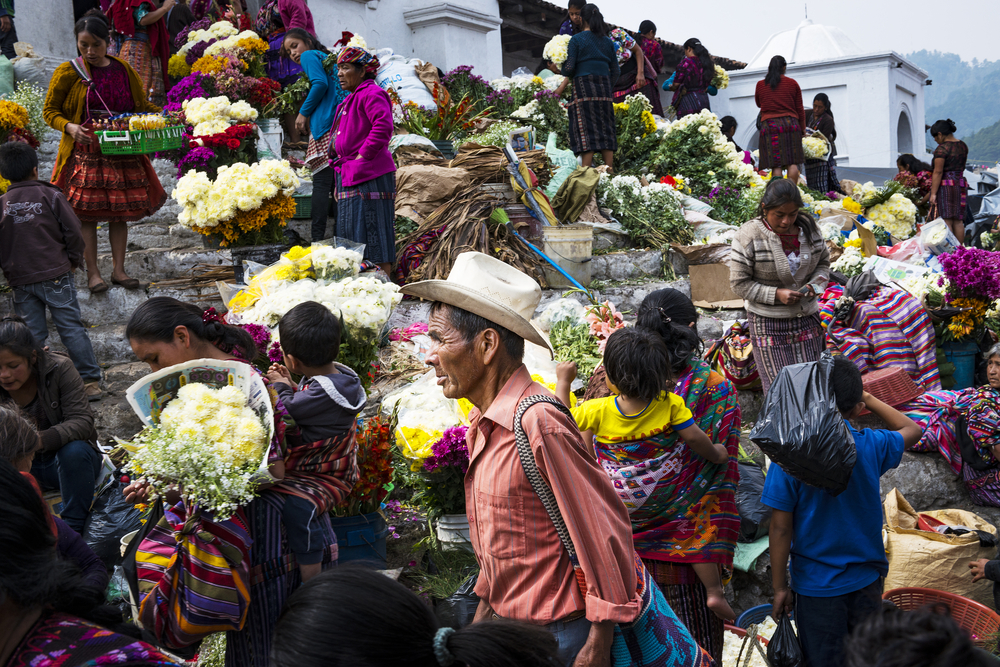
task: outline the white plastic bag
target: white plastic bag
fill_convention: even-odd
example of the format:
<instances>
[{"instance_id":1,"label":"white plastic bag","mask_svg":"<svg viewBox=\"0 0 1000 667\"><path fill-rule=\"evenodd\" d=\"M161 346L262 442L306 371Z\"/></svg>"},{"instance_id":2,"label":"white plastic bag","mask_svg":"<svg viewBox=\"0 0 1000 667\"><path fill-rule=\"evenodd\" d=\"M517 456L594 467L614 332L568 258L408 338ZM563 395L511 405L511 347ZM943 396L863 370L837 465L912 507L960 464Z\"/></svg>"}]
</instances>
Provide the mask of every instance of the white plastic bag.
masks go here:
<instances>
[{"instance_id":1,"label":"white plastic bag","mask_svg":"<svg viewBox=\"0 0 1000 667\"><path fill-rule=\"evenodd\" d=\"M425 85L416 74L415 67L424 63L418 59L407 59L399 55L393 55L383 62L376 76L376 83L385 90L393 88L403 103L412 102L423 108L436 109L436 104L431 94Z\"/></svg>"},{"instance_id":2,"label":"white plastic bag","mask_svg":"<svg viewBox=\"0 0 1000 667\"><path fill-rule=\"evenodd\" d=\"M938 255L953 251L961 244L943 218L939 218L927 223L921 228L919 236L920 241L928 251L934 255Z\"/></svg>"},{"instance_id":3,"label":"white plastic bag","mask_svg":"<svg viewBox=\"0 0 1000 667\"><path fill-rule=\"evenodd\" d=\"M44 90L48 88L49 78L46 74L45 62L44 59L36 57L23 57L17 58L13 61L13 71L15 84L24 81L28 81L36 84Z\"/></svg>"}]
</instances>

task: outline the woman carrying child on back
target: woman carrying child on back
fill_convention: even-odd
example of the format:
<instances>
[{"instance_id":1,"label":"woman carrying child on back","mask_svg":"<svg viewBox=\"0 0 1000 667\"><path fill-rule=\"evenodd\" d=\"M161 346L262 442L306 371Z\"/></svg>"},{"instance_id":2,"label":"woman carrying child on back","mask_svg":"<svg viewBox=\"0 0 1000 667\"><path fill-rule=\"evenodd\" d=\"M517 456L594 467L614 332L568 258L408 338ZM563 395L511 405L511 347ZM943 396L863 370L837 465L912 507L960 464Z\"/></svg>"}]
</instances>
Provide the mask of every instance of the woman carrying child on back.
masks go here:
<instances>
[{"instance_id":1,"label":"woman carrying child on back","mask_svg":"<svg viewBox=\"0 0 1000 667\"><path fill-rule=\"evenodd\" d=\"M730 453L725 445L714 442L695 424L692 413L682 398L666 389L674 385L668 349L660 336L646 329L626 328L614 332L608 339L604 359L608 387L614 395L586 402L571 410L581 431L590 431L595 435L597 458L611 478L635 525L635 516L653 496L662 477L693 454L707 461L701 476L710 477L714 471L728 466ZM707 591L707 607L722 619L735 619L735 614L724 597L720 565L712 561L690 564ZM576 364L564 363L558 366L556 396L569 406L569 387L576 374ZM687 447L665 448L662 441L676 434L682 438ZM668 450L652 466L648 462L655 457L650 450ZM689 540L712 540L712 536L690 535ZM643 555L642 545L637 542L636 549Z\"/></svg>"}]
</instances>

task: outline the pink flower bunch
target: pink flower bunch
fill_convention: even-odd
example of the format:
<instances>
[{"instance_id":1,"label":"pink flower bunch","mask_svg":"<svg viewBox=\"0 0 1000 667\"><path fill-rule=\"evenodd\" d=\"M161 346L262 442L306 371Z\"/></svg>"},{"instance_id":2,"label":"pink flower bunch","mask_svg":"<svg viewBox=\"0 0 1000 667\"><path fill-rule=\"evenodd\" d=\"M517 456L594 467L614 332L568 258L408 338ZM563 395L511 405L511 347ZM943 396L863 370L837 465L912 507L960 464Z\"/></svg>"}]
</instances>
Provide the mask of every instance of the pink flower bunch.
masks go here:
<instances>
[{"instance_id":1,"label":"pink flower bunch","mask_svg":"<svg viewBox=\"0 0 1000 667\"><path fill-rule=\"evenodd\" d=\"M460 469L463 474L468 471L469 459L469 453L466 440L467 426L457 426L446 429L440 439L432 445L432 455L424 460L423 468L425 472L431 472L444 467L454 467Z\"/></svg>"},{"instance_id":2,"label":"pink flower bunch","mask_svg":"<svg viewBox=\"0 0 1000 667\"><path fill-rule=\"evenodd\" d=\"M414 336L428 333L428 324L421 322L417 322L404 329L396 329L391 332L389 336L391 341L397 341L410 342Z\"/></svg>"},{"instance_id":3,"label":"pink flower bunch","mask_svg":"<svg viewBox=\"0 0 1000 667\"><path fill-rule=\"evenodd\" d=\"M614 331L625 327L624 318L609 300L586 309L585 318L590 327L590 334L598 339L598 352L603 355L607 340Z\"/></svg>"},{"instance_id":4,"label":"pink flower bunch","mask_svg":"<svg viewBox=\"0 0 1000 667\"><path fill-rule=\"evenodd\" d=\"M939 257L945 275L950 283L951 290L956 297L983 297L993 300L1000 298L1000 253L974 248L959 246L954 252L944 254Z\"/></svg>"}]
</instances>

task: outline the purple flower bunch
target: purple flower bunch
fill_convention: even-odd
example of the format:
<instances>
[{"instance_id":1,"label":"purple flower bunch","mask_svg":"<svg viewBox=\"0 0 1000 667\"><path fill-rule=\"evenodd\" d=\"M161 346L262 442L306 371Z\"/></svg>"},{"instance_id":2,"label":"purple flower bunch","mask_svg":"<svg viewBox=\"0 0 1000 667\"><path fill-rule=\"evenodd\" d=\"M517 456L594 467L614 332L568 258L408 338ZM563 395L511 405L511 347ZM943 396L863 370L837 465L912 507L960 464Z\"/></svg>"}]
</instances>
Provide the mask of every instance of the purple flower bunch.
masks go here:
<instances>
[{"instance_id":1,"label":"purple flower bunch","mask_svg":"<svg viewBox=\"0 0 1000 667\"><path fill-rule=\"evenodd\" d=\"M560 95L553 90L543 89L535 93L534 98L540 102L553 101L560 101L561 99Z\"/></svg>"},{"instance_id":2,"label":"purple flower bunch","mask_svg":"<svg viewBox=\"0 0 1000 667\"><path fill-rule=\"evenodd\" d=\"M206 147L195 147L188 152L178 164L177 178L179 179L191 169L200 171L204 171L208 169L209 164L216 156L215 152L211 149ZM264 347L258 342L258 349L264 349ZM270 335L267 333L267 340L270 341ZM258 325L247 325L248 331L250 326L260 326ZM255 342L257 342L257 337L255 336Z\"/></svg>"},{"instance_id":3,"label":"purple flower bunch","mask_svg":"<svg viewBox=\"0 0 1000 667\"><path fill-rule=\"evenodd\" d=\"M273 363L283 363L284 357L279 341L274 341L268 349L267 354L269 360Z\"/></svg>"},{"instance_id":4,"label":"purple flower bunch","mask_svg":"<svg viewBox=\"0 0 1000 667\"><path fill-rule=\"evenodd\" d=\"M465 65L460 65L446 74L442 80L442 82L446 87L452 84L461 77L467 78L470 84L480 84L488 87L489 83L484 78L472 73L473 67Z\"/></svg>"},{"instance_id":5,"label":"purple flower bunch","mask_svg":"<svg viewBox=\"0 0 1000 667\"><path fill-rule=\"evenodd\" d=\"M163 109L168 112L179 112L184 101L200 97L209 98L216 94L216 87L211 76L199 72L195 72L185 77L172 87L167 94L167 104Z\"/></svg>"},{"instance_id":6,"label":"purple flower bunch","mask_svg":"<svg viewBox=\"0 0 1000 667\"><path fill-rule=\"evenodd\" d=\"M250 323L242 325L242 328L249 333L255 344L258 350L266 350L271 342L271 336L270 332L266 327L256 324Z\"/></svg>"},{"instance_id":7,"label":"purple flower bunch","mask_svg":"<svg viewBox=\"0 0 1000 667\"><path fill-rule=\"evenodd\" d=\"M950 283L952 292L958 297L983 297L993 300L1000 298L1000 253L981 249L959 246L955 251L941 255L939 259L945 274Z\"/></svg>"},{"instance_id":8,"label":"purple flower bunch","mask_svg":"<svg viewBox=\"0 0 1000 667\"><path fill-rule=\"evenodd\" d=\"M469 459L469 452L467 447L466 438L467 426L457 426L446 429L440 439L432 445L432 455L424 460L423 468L425 472L433 472L439 468L452 467L460 469L463 474L468 471Z\"/></svg>"},{"instance_id":9,"label":"purple flower bunch","mask_svg":"<svg viewBox=\"0 0 1000 667\"><path fill-rule=\"evenodd\" d=\"M208 40L199 42L193 46L186 54L185 59L188 65L194 65L195 62L203 56L206 49L212 44L220 40L216 38L212 38Z\"/></svg>"},{"instance_id":10,"label":"purple flower bunch","mask_svg":"<svg viewBox=\"0 0 1000 667\"><path fill-rule=\"evenodd\" d=\"M495 90L486 96L486 103L489 105L494 106L498 104L505 104L510 105L514 104L514 97L511 91L507 90Z\"/></svg>"},{"instance_id":11,"label":"purple flower bunch","mask_svg":"<svg viewBox=\"0 0 1000 667\"><path fill-rule=\"evenodd\" d=\"M187 41L187 37L191 32L195 31L208 29L213 23L211 17L206 17L192 23L181 30L176 37L173 44L178 48L181 48Z\"/></svg>"}]
</instances>

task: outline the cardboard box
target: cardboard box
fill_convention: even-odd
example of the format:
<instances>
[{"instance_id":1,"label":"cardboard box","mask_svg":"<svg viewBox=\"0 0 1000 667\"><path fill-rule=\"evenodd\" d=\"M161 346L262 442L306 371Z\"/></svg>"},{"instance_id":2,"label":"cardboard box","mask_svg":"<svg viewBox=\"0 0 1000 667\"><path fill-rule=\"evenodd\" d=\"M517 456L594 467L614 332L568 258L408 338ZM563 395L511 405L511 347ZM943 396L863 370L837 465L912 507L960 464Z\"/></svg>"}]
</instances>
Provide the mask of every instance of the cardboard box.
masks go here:
<instances>
[{"instance_id":1,"label":"cardboard box","mask_svg":"<svg viewBox=\"0 0 1000 667\"><path fill-rule=\"evenodd\" d=\"M695 306L706 308L737 309L744 307L744 301L732 291L730 283L730 275L728 263L713 263L712 264L690 265L689 269L692 300Z\"/></svg>"}]
</instances>

